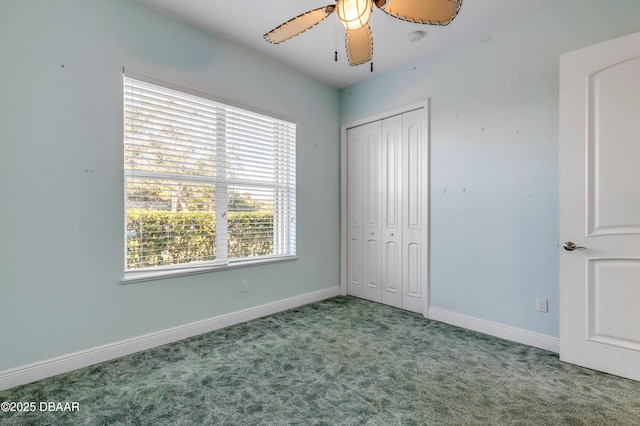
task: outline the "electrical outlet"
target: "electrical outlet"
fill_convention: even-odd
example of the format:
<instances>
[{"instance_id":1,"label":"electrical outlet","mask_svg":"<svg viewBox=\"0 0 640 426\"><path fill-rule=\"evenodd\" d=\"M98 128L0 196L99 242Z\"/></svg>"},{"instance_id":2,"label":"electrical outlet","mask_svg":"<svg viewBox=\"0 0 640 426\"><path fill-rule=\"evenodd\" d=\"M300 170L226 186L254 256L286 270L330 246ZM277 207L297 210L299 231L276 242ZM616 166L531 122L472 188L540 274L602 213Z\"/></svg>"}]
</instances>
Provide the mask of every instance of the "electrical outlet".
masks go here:
<instances>
[{"instance_id":1,"label":"electrical outlet","mask_svg":"<svg viewBox=\"0 0 640 426\"><path fill-rule=\"evenodd\" d=\"M539 312L548 313L548 299L542 298L537 298L537 311Z\"/></svg>"},{"instance_id":2,"label":"electrical outlet","mask_svg":"<svg viewBox=\"0 0 640 426\"><path fill-rule=\"evenodd\" d=\"M241 292L246 293L244 292L248 292L248 281L244 280L242 281L241 282Z\"/></svg>"}]
</instances>

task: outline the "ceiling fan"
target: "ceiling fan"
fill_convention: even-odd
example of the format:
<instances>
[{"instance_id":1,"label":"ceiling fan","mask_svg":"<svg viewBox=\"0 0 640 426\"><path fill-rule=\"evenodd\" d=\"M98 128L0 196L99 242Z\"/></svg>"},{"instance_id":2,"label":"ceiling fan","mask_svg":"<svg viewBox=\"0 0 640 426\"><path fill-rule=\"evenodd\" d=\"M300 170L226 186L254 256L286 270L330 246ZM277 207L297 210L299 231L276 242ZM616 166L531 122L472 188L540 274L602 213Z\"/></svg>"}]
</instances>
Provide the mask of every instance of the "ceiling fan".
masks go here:
<instances>
[{"instance_id":1,"label":"ceiling fan","mask_svg":"<svg viewBox=\"0 0 640 426\"><path fill-rule=\"evenodd\" d=\"M335 5L333 4L306 12L282 24L264 35L265 40L275 44L279 44L304 32L318 24L335 11L346 30L346 37L345 44L349 65L361 65L371 60L373 53L373 40L369 20L373 11L373 4L388 15L410 22L434 25L447 25L455 18L462 4L462 0L337 0Z\"/></svg>"}]
</instances>

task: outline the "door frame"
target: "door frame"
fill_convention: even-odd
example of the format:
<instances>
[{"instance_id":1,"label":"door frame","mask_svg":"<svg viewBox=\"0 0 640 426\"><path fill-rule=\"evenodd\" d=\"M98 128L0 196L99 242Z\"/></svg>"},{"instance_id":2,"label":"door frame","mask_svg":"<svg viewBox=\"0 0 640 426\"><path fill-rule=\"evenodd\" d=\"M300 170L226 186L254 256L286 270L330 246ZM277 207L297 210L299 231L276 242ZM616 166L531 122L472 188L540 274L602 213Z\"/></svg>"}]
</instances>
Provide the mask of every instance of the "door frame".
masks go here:
<instances>
[{"instance_id":1,"label":"door frame","mask_svg":"<svg viewBox=\"0 0 640 426\"><path fill-rule=\"evenodd\" d=\"M430 100L428 98L416 102L381 112L359 119L341 124L340 149L340 156L341 160L340 177L341 186L340 191L340 263L340 289L342 296L347 295L347 245L348 241L347 234L347 169L348 165L347 150L347 131L352 128L416 110L423 109L425 115L426 151L426 173L427 183L423 194L425 205L425 212L427 216L426 225L425 246L426 250L425 257L427 272L424 279L422 291L425 296L424 299L423 314L425 318L429 318L428 314L430 303L430 191L431 184L430 168L430 148L431 144L430 131Z\"/></svg>"}]
</instances>

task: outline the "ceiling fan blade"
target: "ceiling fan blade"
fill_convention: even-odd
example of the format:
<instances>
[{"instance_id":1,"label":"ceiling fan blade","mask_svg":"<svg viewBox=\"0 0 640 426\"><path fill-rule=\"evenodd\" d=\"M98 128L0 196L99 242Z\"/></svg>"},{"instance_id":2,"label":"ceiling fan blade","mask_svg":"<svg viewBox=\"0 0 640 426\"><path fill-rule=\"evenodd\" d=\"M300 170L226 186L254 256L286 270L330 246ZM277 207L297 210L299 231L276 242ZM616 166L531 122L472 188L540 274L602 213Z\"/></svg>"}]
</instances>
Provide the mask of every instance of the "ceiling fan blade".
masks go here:
<instances>
[{"instance_id":1,"label":"ceiling fan blade","mask_svg":"<svg viewBox=\"0 0 640 426\"><path fill-rule=\"evenodd\" d=\"M436 25L447 25L455 18L462 5L462 0L376 0L375 3L384 12L394 17L411 22L418 23Z\"/></svg>"},{"instance_id":2,"label":"ceiling fan blade","mask_svg":"<svg viewBox=\"0 0 640 426\"><path fill-rule=\"evenodd\" d=\"M312 10L302 14L286 22L264 35L264 38L271 43L278 44L304 32L321 22L335 10L335 5L328 5L328 6Z\"/></svg>"},{"instance_id":3,"label":"ceiling fan blade","mask_svg":"<svg viewBox=\"0 0 640 426\"><path fill-rule=\"evenodd\" d=\"M371 60L373 52L373 40L370 26L368 24L357 30L347 30L345 43L349 64L353 66L362 64Z\"/></svg>"}]
</instances>

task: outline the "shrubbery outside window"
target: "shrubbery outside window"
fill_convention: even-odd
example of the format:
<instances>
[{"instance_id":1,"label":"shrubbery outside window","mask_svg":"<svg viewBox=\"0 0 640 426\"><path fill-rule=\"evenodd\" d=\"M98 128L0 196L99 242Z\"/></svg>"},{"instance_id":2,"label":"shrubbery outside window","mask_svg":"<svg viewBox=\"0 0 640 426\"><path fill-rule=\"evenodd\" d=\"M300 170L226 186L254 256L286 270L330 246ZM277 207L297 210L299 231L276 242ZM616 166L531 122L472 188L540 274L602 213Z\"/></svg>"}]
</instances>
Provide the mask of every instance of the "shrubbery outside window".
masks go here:
<instances>
[{"instance_id":1,"label":"shrubbery outside window","mask_svg":"<svg viewBox=\"0 0 640 426\"><path fill-rule=\"evenodd\" d=\"M126 242L125 281L293 258L295 254L296 126L290 122L221 103L201 94L127 73L124 77L125 238Z\"/></svg>"}]
</instances>

